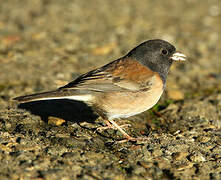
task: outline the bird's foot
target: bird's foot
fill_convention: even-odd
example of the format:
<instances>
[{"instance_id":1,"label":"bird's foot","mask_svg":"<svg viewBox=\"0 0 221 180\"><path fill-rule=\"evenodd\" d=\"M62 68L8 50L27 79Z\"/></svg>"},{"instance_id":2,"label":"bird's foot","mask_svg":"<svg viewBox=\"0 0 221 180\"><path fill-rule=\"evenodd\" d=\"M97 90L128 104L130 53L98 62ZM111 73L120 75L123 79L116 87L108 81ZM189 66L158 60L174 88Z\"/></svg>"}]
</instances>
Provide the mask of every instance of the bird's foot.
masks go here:
<instances>
[{"instance_id":1,"label":"bird's foot","mask_svg":"<svg viewBox=\"0 0 221 180\"><path fill-rule=\"evenodd\" d=\"M130 124L119 125L117 124L112 120L105 120L105 123L108 125L104 127L100 127L95 130L98 131L103 131L107 129L116 129L120 131L126 139L124 139L116 142L119 143L121 143L130 142L128 141L133 142L147 142L148 140L148 138L146 137L138 137L136 138L132 137L126 133L123 129L123 128L131 126Z\"/></svg>"},{"instance_id":2,"label":"bird's foot","mask_svg":"<svg viewBox=\"0 0 221 180\"><path fill-rule=\"evenodd\" d=\"M113 125L112 124L108 124L108 125L104 127L100 127L95 130L101 132L105 130L110 129L118 130L118 128L117 128ZM119 127L124 129L125 128L132 126L129 124L123 124L125 125L120 125Z\"/></svg>"}]
</instances>

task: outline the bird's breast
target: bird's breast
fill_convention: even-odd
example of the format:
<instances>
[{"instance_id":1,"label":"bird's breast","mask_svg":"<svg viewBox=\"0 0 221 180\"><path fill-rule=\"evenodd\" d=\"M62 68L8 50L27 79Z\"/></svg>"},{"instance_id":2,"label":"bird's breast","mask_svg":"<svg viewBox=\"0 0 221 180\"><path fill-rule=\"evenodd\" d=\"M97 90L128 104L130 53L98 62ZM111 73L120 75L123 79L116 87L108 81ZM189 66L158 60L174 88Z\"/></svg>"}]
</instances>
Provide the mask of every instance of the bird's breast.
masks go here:
<instances>
[{"instance_id":1,"label":"bird's breast","mask_svg":"<svg viewBox=\"0 0 221 180\"><path fill-rule=\"evenodd\" d=\"M147 90L131 92L132 91L124 92L116 92L106 93L102 94L96 98L96 105L95 105L98 110L98 112L103 112L107 118L113 119L115 118L128 117L141 113L149 109L155 105L157 103L161 96L163 92L163 83L159 75L155 75L153 79L149 89Z\"/></svg>"}]
</instances>

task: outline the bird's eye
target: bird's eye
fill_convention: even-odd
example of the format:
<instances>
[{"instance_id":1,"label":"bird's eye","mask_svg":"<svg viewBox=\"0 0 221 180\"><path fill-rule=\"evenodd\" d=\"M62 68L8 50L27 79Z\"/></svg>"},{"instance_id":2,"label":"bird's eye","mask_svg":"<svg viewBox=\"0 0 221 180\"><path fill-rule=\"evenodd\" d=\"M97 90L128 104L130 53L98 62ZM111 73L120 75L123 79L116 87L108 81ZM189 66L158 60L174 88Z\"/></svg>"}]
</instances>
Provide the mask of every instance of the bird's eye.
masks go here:
<instances>
[{"instance_id":1,"label":"bird's eye","mask_svg":"<svg viewBox=\"0 0 221 180\"><path fill-rule=\"evenodd\" d=\"M165 56L166 55L168 55L168 50L164 49L162 49L161 52L161 54Z\"/></svg>"}]
</instances>

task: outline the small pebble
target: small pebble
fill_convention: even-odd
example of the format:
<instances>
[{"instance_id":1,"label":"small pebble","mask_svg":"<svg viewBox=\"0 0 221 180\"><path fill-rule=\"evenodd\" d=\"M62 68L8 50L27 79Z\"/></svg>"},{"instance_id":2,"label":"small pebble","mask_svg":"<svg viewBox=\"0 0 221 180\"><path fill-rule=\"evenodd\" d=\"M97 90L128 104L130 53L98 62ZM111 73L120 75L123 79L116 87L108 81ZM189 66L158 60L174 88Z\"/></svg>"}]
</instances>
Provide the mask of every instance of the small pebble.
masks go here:
<instances>
[{"instance_id":1,"label":"small pebble","mask_svg":"<svg viewBox=\"0 0 221 180\"><path fill-rule=\"evenodd\" d=\"M60 118L49 116L48 119L48 124L53 125L60 126L65 123L65 120Z\"/></svg>"}]
</instances>

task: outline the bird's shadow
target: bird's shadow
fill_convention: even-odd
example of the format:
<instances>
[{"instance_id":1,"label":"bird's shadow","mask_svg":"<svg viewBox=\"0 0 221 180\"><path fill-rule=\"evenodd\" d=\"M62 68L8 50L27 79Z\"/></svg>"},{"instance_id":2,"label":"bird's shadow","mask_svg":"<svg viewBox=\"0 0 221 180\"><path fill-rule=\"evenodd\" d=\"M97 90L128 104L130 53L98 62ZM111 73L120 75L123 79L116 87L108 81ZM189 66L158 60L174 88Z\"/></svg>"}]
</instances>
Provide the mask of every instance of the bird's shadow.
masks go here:
<instances>
[{"instance_id":1,"label":"bird's shadow","mask_svg":"<svg viewBox=\"0 0 221 180\"><path fill-rule=\"evenodd\" d=\"M51 116L63 119L66 121L70 121L76 123L85 122L94 123L94 122L98 117L99 116L95 114L91 108L84 103L79 101L75 101L63 99L61 100L52 100L36 101L32 102L22 103L18 105L18 108L24 109L31 112L32 114L40 116L42 120L46 122L48 121L48 117Z\"/></svg>"}]
</instances>

